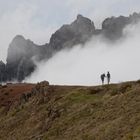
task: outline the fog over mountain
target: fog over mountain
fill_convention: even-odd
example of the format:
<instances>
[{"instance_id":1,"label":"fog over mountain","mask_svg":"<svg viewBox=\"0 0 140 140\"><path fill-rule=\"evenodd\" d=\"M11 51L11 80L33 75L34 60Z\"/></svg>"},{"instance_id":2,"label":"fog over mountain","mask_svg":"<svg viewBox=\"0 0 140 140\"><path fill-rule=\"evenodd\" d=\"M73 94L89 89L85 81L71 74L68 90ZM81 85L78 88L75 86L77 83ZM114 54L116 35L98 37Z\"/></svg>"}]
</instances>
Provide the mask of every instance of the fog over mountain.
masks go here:
<instances>
[{"instance_id":1,"label":"fog over mountain","mask_svg":"<svg viewBox=\"0 0 140 140\"><path fill-rule=\"evenodd\" d=\"M110 71L114 77L112 77L112 82L118 82L126 79L130 80L139 78L138 72L135 72L137 63L136 55L138 51L137 48L139 40L138 37L139 31L139 27L140 13L134 13L128 16L110 17L105 19L102 23L102 28L100 29L96 28L92 20L79 14L73 22L69 24L65 24L55 32L52 35L49 42L43 45L38 45L33 42L29 39L25 39L22 35L18 35L13 39L8 48L7 62L5 65L1 60L0 69L0 81L3 82L16 80L22 82L25 78L25 81L33 82L37 82L41 80L47 79L53 84L95 84L99 83L99 77L102 72ZM131 61L129 53L136 50L136 53L132 54ZM128 73L136 73L131 77ZM124 71L123 67L127 68L127 72ZM131 67L132 71L129 71ZM127 73L129 75L124 75Z\"/></svg>"},{"instance_id":2,"label":"fog over mountain","mask_svg":"<svg viewBox=\"0 0 140 140\"><path fill-rule=\"evenodd\" d=\"M139 38L140 28L140 24L134 24L127 26L123 31L123 38L122 38L116 42L109 42L102 36L96 36L98 37L93 36L91 40L84 45L80 45L74 46L72 50L65 49L58 53L52 58L49 61L38 64L38 68L36 71L27 81L34 82L40 81L44 79L48 79L52 84L61 84L63 85L68 84L72 85L76 84L81 85L90 85L99 84L101 83L100 78L100 74L103 73L107 73L107 71L110 71L111 75L111 82L122 82L128 80L136 80L140 78L140 73L139 75L140 67L139 63L140 57L139 53L140 51L139 45L140 43Z\"/></svg>"}]
</instances>

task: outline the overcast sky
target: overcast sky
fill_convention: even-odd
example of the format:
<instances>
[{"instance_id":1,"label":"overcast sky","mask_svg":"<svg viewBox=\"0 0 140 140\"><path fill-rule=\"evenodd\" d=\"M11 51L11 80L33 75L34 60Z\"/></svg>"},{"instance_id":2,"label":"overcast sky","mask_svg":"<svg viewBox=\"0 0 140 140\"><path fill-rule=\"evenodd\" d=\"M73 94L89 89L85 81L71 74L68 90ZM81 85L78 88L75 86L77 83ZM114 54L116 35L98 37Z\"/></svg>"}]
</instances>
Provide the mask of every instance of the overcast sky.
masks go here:
<instances>
[{"instance_id":1,"label":"overcast sky","mask_svg":"<svg viewBox=\"0 0 140 140\"><path fill-rule=\"evenodd\" d=\"M8 47L10 42L11 42L15 35L20 34L24 36L25 38L29 38L34 41L34 42L39 44L43 44L48 42L51 35L54 31L64 24L69 23L70 23L75 19L77 14L81 14L92 19L95 23L95 25L99 27L100 24L103 19L109 16L114 16L125 15L127 16L135 11L140 13L140 0L58 0L22 0L23 1L17 0L0 0L0 60L6 61L7 49Z\"/></svg>"}]
</instances>

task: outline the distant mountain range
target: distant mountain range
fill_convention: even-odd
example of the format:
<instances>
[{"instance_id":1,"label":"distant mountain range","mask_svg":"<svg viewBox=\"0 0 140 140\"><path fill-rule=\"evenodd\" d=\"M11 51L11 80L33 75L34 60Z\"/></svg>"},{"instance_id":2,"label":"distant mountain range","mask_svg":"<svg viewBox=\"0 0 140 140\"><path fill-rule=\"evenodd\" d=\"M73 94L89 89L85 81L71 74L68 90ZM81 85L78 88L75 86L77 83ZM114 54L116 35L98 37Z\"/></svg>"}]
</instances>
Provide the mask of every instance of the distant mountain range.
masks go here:
<instances>
[{"instance_id":1,"label":"distant mountain range","mask_svg":"<svg viewBox=\"0 0 140 140\"><path fill-rule=\"evenodd\" d=\"M47 60L53 56L56 53L65 48L71 48L76 45L79 44L83 44L87 42L92 36L103 35L107 40L112 41L110 42L115 41L119 39L123 36L123 30L126 26L130 24L139 22L140 18L140 13L134 13L128 17L123 16L115 17L108 18L103 21L102 25L102 29L96 29L94 25L94 22L87 18L82 16L83 15L78 15L76 20L70 24L66 25L64 25L53 34L52 35L49 42L44 45L40 45L34 44L31 40L27 40L21 35L17 35L12 41L9 46L8 51L7 62L5 65L1 60L0 63L0 82L4 82L8 81L17 80L20 82L30 75L35 70L37 66L36 66L35 62L39 62L43 60Z\"/></svg>"}]
</instances>

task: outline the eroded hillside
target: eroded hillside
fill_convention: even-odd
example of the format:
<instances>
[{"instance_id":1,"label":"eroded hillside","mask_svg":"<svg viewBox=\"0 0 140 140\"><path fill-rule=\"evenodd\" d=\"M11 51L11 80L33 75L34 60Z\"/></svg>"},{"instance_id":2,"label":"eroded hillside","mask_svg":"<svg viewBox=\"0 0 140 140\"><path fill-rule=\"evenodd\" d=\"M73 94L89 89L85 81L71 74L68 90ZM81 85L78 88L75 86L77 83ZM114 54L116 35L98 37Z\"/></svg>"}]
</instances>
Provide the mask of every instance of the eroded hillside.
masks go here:
<instances>
[{"instance_id":1,"label":"eroded hillside","mask_svg":"<svg viewBox=\"0 0 140 140\"><path fill-rule=\"evenodd\" d=\"M9 85L0 87L0 98L1 102L0 107L0 140L131 140L135 140L140 139L140 81L134 82L129 82L118 84L113 84L109 85L92 87L72 86L58 86L48 85L47 81L35 85L29 84L17 84Z\"/></svg>"}]
</instances>

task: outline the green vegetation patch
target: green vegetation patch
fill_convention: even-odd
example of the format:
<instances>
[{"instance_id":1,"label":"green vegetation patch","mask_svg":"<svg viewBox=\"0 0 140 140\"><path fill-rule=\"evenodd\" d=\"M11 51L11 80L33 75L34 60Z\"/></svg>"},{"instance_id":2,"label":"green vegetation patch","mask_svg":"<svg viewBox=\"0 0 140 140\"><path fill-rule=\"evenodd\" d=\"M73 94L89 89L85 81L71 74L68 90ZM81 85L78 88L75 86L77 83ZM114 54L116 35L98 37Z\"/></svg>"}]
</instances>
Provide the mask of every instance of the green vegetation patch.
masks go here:
<instances>
[{"instance_id":1,"label":"green vegetation patch","mask_svg":"<svg viewBox=\"0 0 140 140\"><path fill-rule=\"evenodd\" d=\"M86 88L82 89L80 88L75 90L74 90L71 92L69 94L66 99L67 100L68 100L73 103L74 101L74 103L78 103L83 102L81 103L85 102L84 103L90 102L94 102L93 101L101 99L101 96L98 94L91 94L91 90Z\"/></svg>"}]
</instances>

